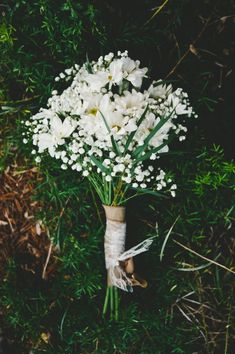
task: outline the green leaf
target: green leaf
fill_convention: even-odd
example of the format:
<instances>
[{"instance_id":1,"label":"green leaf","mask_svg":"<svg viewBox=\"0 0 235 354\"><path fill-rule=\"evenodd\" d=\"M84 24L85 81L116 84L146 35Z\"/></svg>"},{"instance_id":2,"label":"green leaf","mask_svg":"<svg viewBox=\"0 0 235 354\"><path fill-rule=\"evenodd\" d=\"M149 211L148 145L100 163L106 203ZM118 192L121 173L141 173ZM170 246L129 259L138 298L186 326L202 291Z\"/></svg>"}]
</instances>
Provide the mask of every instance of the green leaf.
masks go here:
<instances>
[{"instance_id":1,"label":"green leaf","mask_svg":"<svg viewBox=\"0 0 235 354\"><path fill-rule=\"evenodd\" d=\"M144 160L149 159L152 154L155 154L172 141L175 136L175 134L172 134L170 138L168 139L163 143L157 147L152 149L152 150L146 153L140 157L135 160L136 163L139 163L141 161L146 161Z\"/></svg>"},{"instance_id":2,"label":"green leaf","mask_svg":"<svg viewBox=\"0 0 235 354\"><path fill-rule=\"evenodd\" d=\"M149 143L150 141L154 136L161 128L170 118L172 115L174 111L173 109L172 112L165 118L161 118L159 122L149 134L146 138L143 145L139 146L134 152L134 156L136 157L142 153L145 149Z\"/></svg>"},{"instance_id":3,"label":"green leaf","mask_svg":"<svg viewBox=\"0 0 235 354\"><path fill-rule=\"evenodd\" d=\"M138 128L135 131L131 132L131 133L128 138L125 146L125 153L126 153L130 144L133 139L134 136L138 129ZM141 123L142 123L146 116L146 114L148 110L148 105L147 105L143 113L137 123L137 128L138 126L139 127Z\"/></svg>"},{"instance_id":4,"label":"green leaf","mask_svg":"<svg viewBox=\"0 0 235 354\"><path fill-rule=\"evenodd\" d=\"M100 112L106 127L110 135L111 141L113 148L114 152L118 155L120 156L121 154L121 152L117 143L113 136L113 135L103 114L100 110L99 112Z\"/></svg>"},{"instance_id":5,"label":"green leaf","mask_svg":"<svg viewBox=\"0 0 235 354\"><path fill-rule=\"evenodd\" d=\"M107 173L110 171L101 163L103 162L99 161L96 157L93 156L95 155L91 155L90 157L91 159L95 164L98 168L100 168L101 171L105 173Z\"/></svg>"},{"instance_id":6,"label":"green leaf","mask_svg":"<svg viewBox=\"0 0 235 354\"><path fill-rule=\"evenodd\" d=\"M132 189L139 193L143 194L147 194L159 197L168 198L164 193L155 191L153 190L144 188L144 189L139 187L137 188L131 187L131 189Z\"/></svg>"},{"instance_id":7,"label":"green leaf","mask_svg":"<svg viewBox=\"0 0 235 354\"><path fill-rule=\"evenodd\" d=\"M88 54L86 54L86 67L88 71L88 72L92 74L93 73L91 64L89 60Z\"/></svg>"}]
</instances>

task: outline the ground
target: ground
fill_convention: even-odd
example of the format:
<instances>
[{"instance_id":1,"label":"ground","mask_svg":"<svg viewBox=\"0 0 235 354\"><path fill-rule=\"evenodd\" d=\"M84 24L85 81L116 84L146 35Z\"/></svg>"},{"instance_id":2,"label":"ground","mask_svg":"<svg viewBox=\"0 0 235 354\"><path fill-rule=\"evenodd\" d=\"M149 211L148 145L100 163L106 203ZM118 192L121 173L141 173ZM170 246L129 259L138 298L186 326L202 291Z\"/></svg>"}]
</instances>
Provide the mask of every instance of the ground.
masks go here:
<instances>
[{"instance_id":1,"label":"ground","mask_svg":"<svg viewBox=\"0 0 235 354\"><path fill-rule=\"evenodd\" d=\"M0 151L0 309L1 329L0 352L7 354L123 353L219 353L232 354L235 338L234 327L234 215L235 166L233 161L234 153L234 47L235 7L233 1L199 1L185 0L176 4L172 1L119 2L87 1L47 1L29 2L5 0L1 6L0 42L2 54L0 60L0 114L1 128ZM140 197L127 205L128 246L132 246L149 236L157 236L149 254L142 254L136 261L138 272L149 281L147 289L136 289L132 295L122 293L120 319L117 323L101 316L105 292L105 275L103 252L104 214L99 201L86 180L69 171L60 171L49 158L39 166L34 160L30 148L22 143L22 123L45 103L55 85L54 78L58 73L76 62L81 63L88 57L96 59L101 53L129 49L130 55L150 67L152 78L164 78L187 90L199 118L189 123L187 140L181 144L174 142L171 147L172 153L162 159L163 166L170 171L178 186L177 198ZM177 219L174 229L168 237L168 231Z\"/></svg>"}]
</instances>

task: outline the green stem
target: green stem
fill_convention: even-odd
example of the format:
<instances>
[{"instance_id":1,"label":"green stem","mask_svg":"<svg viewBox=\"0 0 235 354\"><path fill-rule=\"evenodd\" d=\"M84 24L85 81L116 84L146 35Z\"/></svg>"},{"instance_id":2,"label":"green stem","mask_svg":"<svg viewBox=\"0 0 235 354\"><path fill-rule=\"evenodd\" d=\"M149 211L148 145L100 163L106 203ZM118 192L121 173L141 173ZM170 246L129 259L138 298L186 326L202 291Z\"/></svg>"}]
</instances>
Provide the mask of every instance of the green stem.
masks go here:
<instances>
[{"instance_id":1,"label":"green stem","mask_svg":"<svg viewBox=\"0 0 235 354\"><path fill-rule=\"evenodd\" d=\"M103 317L107 314L108 306L110 306L110 319L115 319L113 320L118 321L119 317L119 305L118 288L114 286L107 286L105 300L102 313Z\"/></svg>"},{"instance_id":2,"label":"green stem","mask_svg":"<svg viewBox=\"0 0 235 354\"><path fill-rule=\"evenodd\" d=\"M112 196L111 183L110 181L109 183L109 205L111 205Z\"/></svg>"},{"instance_id":3,"label":"green stem","mask_svg":"<svg viewBox=\"0 0 235 354\"><path fill-rule=\"evenodd\" d=\"M110 292L110 288L107 284L106 293L105 300L103 308L103 315L104 317L107 312L107 309L109 300Z\"/></svg>"},{"instance_id":4,"label":"green stem","mask_svg":"<svg viewBox=\"0 0 235 354\"><path fill-rule=\"evenodd\" d=\"M114 315L113 317L114 312L113 309L114 311L113 306L113 299L114 301L113 297L113 293L114 287L112 286L110 286L110 318L113 319Z\"/></svg>"},{"instance_id":5,"label":"green stem","mask_svg":"<svg viewBox=\"0 0 235 354\"><path fill-rule=\"evenodd\" d=\"M118 318L119 302L118 295L118 288L116 287L114 287L114 292L115 308L115 319L117 322Z\"/></svg>"}]
</instances>

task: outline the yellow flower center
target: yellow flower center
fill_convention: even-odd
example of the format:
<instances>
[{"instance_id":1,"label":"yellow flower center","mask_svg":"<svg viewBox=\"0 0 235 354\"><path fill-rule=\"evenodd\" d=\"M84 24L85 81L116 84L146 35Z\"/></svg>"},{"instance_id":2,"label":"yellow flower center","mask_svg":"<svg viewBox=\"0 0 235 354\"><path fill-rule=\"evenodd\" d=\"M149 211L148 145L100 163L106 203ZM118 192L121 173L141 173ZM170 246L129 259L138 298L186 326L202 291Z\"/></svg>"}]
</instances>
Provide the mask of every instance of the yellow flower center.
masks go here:
<instances>
[{"instance_id":1,"label":"yellow flower center","mask_svg":"<svg viewBox=\"0 0 235 354\"><path fill-rule=\"evenodd\" d=\"M112 128L116 129L118 131L122 128L118 125L113 125Z\"/></svg>"},{"instance_id":2,"label":"yellow flower center","mask_svg":"<svg viewBox=\"0 0 235 354\"><path fill-rule=\"evenodd\" d=\"M88 114L90 114L96 116L97 112L98 112L98 108L94 107L88 110Z\"/></svg>"},{"instance_id":3,"label":"yellow flower center","mask_svg":"<svg viewBox=\"0 0 235 354\"><path fill-rule=\"evenodd\" d=\"M109 75L108 78L109 81L111 81L113 77L111 76L113 75Z\"/></svg>"}]
</instances>

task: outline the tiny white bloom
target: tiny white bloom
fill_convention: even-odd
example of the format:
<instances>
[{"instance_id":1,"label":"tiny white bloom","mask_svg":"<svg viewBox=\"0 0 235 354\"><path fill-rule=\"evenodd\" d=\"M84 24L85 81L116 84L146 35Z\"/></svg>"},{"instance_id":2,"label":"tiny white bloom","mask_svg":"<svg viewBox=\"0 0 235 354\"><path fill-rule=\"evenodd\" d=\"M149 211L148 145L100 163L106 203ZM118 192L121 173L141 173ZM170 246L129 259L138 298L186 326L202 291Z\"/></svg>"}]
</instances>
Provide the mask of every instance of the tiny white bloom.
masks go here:
<instances>
[{"instance_id":1,"label":"tiny white bloom","mask_svg":"<svg viewBox=\"0 0 235 354\"><path fill-rule=\"evenodd\" d=\"M114 152L112 150L109 154L109 157L112 159L116 156Z\"/></svg>"}]
</instances>

